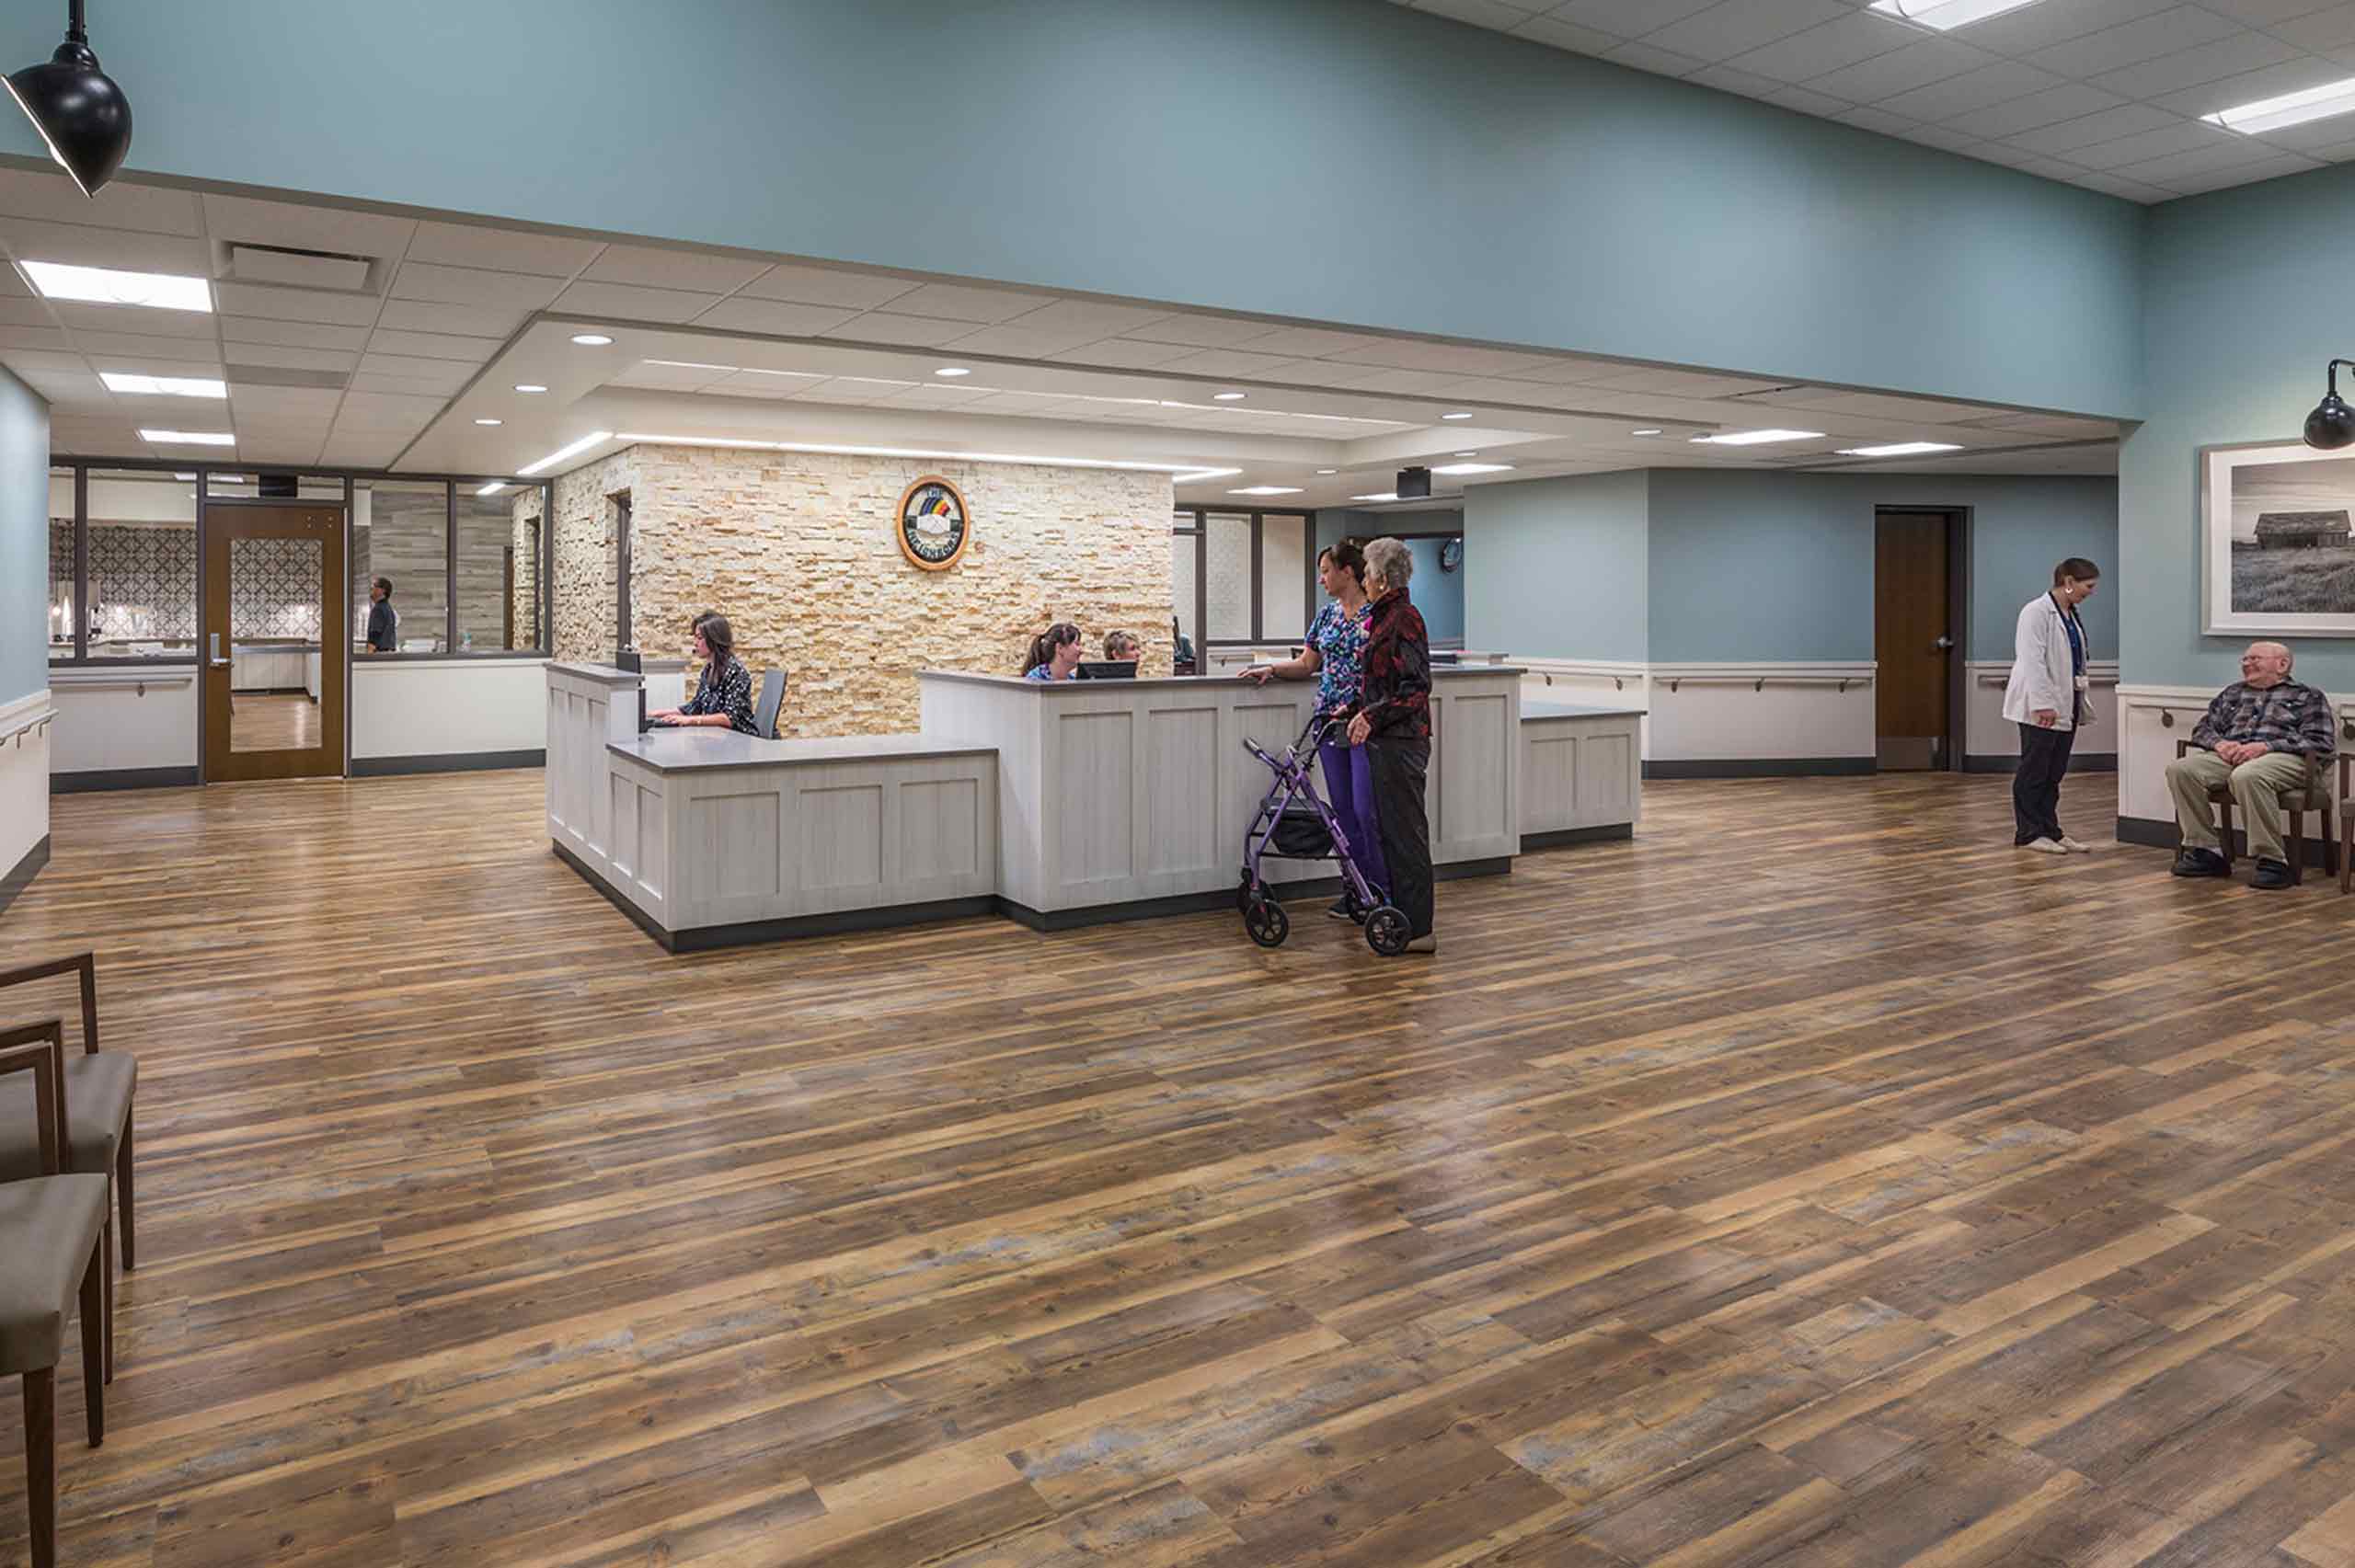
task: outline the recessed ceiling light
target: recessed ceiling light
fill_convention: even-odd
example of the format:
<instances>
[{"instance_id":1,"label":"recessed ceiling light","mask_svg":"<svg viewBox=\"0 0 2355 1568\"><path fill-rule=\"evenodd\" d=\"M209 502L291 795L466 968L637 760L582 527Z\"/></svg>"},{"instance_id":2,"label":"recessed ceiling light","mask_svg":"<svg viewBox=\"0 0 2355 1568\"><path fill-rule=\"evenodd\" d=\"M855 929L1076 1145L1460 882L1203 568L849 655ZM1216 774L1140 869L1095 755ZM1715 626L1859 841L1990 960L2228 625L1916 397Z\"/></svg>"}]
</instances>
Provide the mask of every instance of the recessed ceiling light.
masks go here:
<instances>
[{"instance_id":1,"label":"recessed ceiling light","mask_svg":"<svg viewBox=\"0 0 2355 1568\"><path fill-rule=\"evenodd\" d=\"M1873 458L1895 457L1964 450L1959 444L1930 441L1913 441L1839 450L1839 454Z\"/></svg>"},{"instance_id":2,"label":"recessed ceiling light","mask_svg":"<svg viewBox=\"0 0 2355 1568\"><path fill-rule=\"evenodd\" d=\"M1739 446L1806 440L1821 439L1823 432L1777 429L1769 429L1692 437L1691 441L1697 444L1720 444Z\"/></svg>"},{"instance_id":3,"label":"recessed ceiling light","mask_svg":"<svg viewBox=\"0 0 2355 1568\"><path fill-rule=\"evenodd\" d=\"M1511 471L1513 465L1496 464L1470 463L1459 463L1434 467L1431 471L1434 475L1454 476Z\"/></svg>"},{"instance_id":4,"label":"recessed ceiling light","mask_svg":"<svg viewBox=\"0 0 2355 1568\"><path fill-rule=\"evenodd\" d=\"M233 446L236 441L233 432L185 431L167 429L141 429L138 432L142 440L154 444L188 444L215 446Z\"/></svg>"},{"instance_id":5,"label":"recessed ceiling light","mask_svg":"<svg viewBox=\"0 0 2355 1568\"><path fill-rule=\"evenodd\" d=\"M473 422L478 426L488 427L498 427L503 425L503 420L498 418L484 417L477 418Z\"/></svg>"},{"instance_id":6,"label":"recessed ceiling light","mask_svg":"<svg viewBox=\"0 0 2355 1568\"><path fill-rule=\"evenodd\" d=\"M1237 391L1225 391L1214 395L1214 400L1221 402L1233 402L1245 400L1246 394Z\"/></svg>"},{"instance_id":7,"label":"recessed ceiling light","mask_svg":"<svg viewBox=\"0 0 2355 1568\"><path fill-rule=\"evenodd\" d=\"M518 470L518 474L524 476L534 475L546 468L568 460L611 438L613 433L600 430L580 439Z\"/></svg>"},{"instance_id":8,"label":"recessed ceiling light","mask_svg":"<svg viewBox=\"0 0 2355 1568\"><path fill-rule=\"evenodd\" d=\"M948 378L960 378L968 375L971 372L969 368L953 366L945 366L937 369L934 372L936 376Z\"/></svg>"},{"instance_id":9,"label":"recessed ceiling light","mask_svg":"<svg viewBox=\"0 0 2355 1568\"><path fill-rule=\"evenodd\" d=\"M1363 502L1389 502L1397 500L1399 497L1394 492L1389 493L1373 494L1352 496L1351 499Z\"/></svg>"},{"instance_id":10,"label":"recessed ceiling light","mask_svg":"<svg viewBox=\"0 0 2355 1568\"><path fill-rule=\"evenodd\" d=\"M1456 452L1453 455L1458 458L1467 459L1477 457L1479 453L1476 451Z\"/></svg>"},{"instance_id":11,"label":"recessed ceiling light","mask_svg":"<svg viewBox=\"0 0 2355 1568\"><path fill-rule=\"evenodd\" d=\"M1630 430L1631 435L1638 437L1648 437L1660 435L1664 431L1660 428L1642 428Z\"/></svg>"},{"instance_id":12,"label":"recessed ceiling light","mask_svg":"<svg viewBox=\"0 0 2355 1568\"><path fill-rule=\"evenodd\" d=\"M1442 416L1442 420L1453 421L1458 421L1468 420L1474 416L1469 412L1459 411L1446 413Z\"/></svg>"},{"instance_id":13,"label":"recessed ceiling light","mask_svg":"<svg viewBox=\"0 0 2355 1568\"><path fill-rule=\"evenodd\" d=\"M26 260L17 265L40 294L52 300L208 312L213 308L208 283L201 278L127 271Z\"/></svg>"},{"instance_id":14,"label":"recessed ceiling light","mask_svg":"<svg viewBox=\"0 0 2355 1568\"><path fill-rule=\"evenodd\" d=\"M1239 488L1230 489L1226 494L1237 496L1266 497L1303 494L1301 487L1262 485Z\"/></svg>"},{"instance_id":15,"label":"recessed ceiling light","mask_svg":"<svg viewBox=\"0 0 2355 1568\"><path fill-rule=\"evenodd\" d=\"M583 333L571 336L570 341L575 345L586 347L599 347L611 345L614 340L610 336L594 333Z\"/></svg>"},{"instance_id":16,"label":"recessed ceiling light","mask_svg":"<svg viewBox=\"0 0 2355 1568\"><path fill-rule=\"evenodd\" d=\"M1332 468L1324 468L1315 471L1318 475L1323 476L1337 475L1338 471Z\"/></svg>"},{"instance_id":17,"label":"recessed ceiling light","mask_svg":"<svg viewBox=\"0 0 2355 1568\"><path fill-rule=\"evenodd\" d=\"M161 377L126 372L102 372L101 380L110 391L125 394L222 399L227 395L224 383L221 379Z\"/></svg>"},{"instance_id":18,"label":"recessed ceiling light","mask_svg":"<svg viewBox=\"0 0 2355 1568\"><path fill-rule=\"evenodd\" d=\"M546 394L548 389L546 385L536 383L516 383L513 388L516 393L528 395Z\"/></svg>"},{"instance_id":19,"label":"recessed ceiling light","mask_svg":"<svg viewBox=\"0 0 2355 1568\"><path fill-rule=\"evenodd\" d=\"M2263 99L2200 117L2206 121L2245 134L2262 133L2309 121L2355 111L2355 78L2348 78L2301 91Z\"/></svg>"},{"instance_id":20,"label":"recessed ceiling light","mask_svg":"<svg viewBox=\"0 0 2355 1568\"><path fill-rule=\"evenodd\" d=\"M498 494L507 487L503 482L492 482L482 486L474 493L478 497L488 497Z\"/></svg>"},{"instance_id":21,"label":"recessed ceiling light","mask_svg":"<svg viewBox=\"0 0 2355 1568\"><path fill-rule=\"evenodd\" d=\"M1873 0L1869 10L1944 32L2030 5L2036 0Z\"/></svg>"}]
</instances>

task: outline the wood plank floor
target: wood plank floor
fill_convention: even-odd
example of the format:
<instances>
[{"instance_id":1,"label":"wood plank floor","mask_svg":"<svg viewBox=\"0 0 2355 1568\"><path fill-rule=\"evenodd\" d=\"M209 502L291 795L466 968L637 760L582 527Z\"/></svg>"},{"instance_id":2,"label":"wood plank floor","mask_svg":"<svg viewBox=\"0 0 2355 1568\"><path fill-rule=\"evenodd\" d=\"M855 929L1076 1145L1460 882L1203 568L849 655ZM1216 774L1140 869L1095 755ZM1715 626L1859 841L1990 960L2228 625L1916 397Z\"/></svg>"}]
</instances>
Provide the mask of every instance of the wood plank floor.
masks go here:
<instances>
[{"instance_id":1,"label":"wood plank floor","mask_svg":"<svg viewBox=\"0 0 2355 1568\"><path fill-rule=\"evenodd\" d=\"M316 749L320 743L321 716L319 704L305 694L242 692L236 695L231 715L231 745L234 751L260 751Z\"/></svg>"},{"instance_id":2,"label":"wood plank floor","mask_svg":"<svg viewBox=\"0 0 2355 1568\"><path fill-rule=\"evenodd\" d=\"M1305 906L1284 950L1254 950L1230 913L1046 936L998 921L670 958L548 853L534 773L60 797L53 864L0 923L0 961L95 943L109 1043L141 1054L140 1269L123 1283L108 1442L86 1448L72 1346L58 1392L63 1560L75 1564L2355 1564L2355 906L2324 879L2282 895L2171 880L2151 849L2051 860L2011 850L2005 780L1903 778L1655 784L1640 840L1526 857L1511 877L1442 887L1440 957L1384 964ZM26 1549L14 1393L0 1393L0 1562ZM2062 814L2083 837L2115 813L2108 780L2072 780ZM0 999L0 1017L71 1010L64 987Z\"/></svg>"}]
</instances>

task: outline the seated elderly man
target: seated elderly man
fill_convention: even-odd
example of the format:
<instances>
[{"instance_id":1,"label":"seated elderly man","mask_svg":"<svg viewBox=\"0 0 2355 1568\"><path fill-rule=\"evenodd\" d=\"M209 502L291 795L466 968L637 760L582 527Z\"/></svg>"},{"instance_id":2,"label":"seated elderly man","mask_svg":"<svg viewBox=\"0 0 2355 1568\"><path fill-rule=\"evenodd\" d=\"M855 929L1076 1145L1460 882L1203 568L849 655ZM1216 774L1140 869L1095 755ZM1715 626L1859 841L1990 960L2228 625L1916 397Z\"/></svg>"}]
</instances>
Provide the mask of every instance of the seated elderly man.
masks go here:
<instances>
[{"instance_id":1,"label":"seated elderly man","mask_svg":"<svg viewBox=\"0 0 2355 1568\"><path fill-rule=\"evenodd\" d=\"M2293 656L2281 643L2253 643L2241 658L2242 681L2220 692L2192 733L2194 750L2170 763L2165 774L2176 806L2182 847L2171 871L2179 877L2228 876L2209 800L2211 789L2227 784L2246 828L2249 849L2257 863L2253 887L2270 889L2291 886L2291 871L2284 858L2280 795L2307 783L2310 765L2319 773L2335 750L2336 726L2324 693L2289 678Z\"/></svg>"}]
</instances>

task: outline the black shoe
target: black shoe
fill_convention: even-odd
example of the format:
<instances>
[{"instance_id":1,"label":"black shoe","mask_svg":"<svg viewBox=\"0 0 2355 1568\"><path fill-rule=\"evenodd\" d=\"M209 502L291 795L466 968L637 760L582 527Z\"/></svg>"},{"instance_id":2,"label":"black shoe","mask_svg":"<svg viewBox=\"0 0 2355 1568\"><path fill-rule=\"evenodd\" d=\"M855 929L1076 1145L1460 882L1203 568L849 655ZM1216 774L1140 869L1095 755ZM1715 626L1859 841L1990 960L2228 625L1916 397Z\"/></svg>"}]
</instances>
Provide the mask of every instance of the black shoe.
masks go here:
<instances>
[{"instance_id":1,"label":"black shoe","mask_svg":"<svg viewBox=\"0 0 2355 1568\"><path fill-rule=\"evenodd\" d=\"M1359 914L1351 898L1345 896L1333 903L1326 911L1327 918L1338 921L1356 920L1361 921L1362 916Z\"/></svg>"},{"instance_id":2,"label":"black shoe","mask_svg":"<svg viewBox=\"0 0 2355 1568\"><path fill-rule=\"evenodd\" d=\"M2219 851L2202 848L2185 848L2180 851L2172 868L2172 875L2178 877L2222 877L2229 876L2229 867Z\"/></svg>"},{"instance_id":3,"label":"black shoe","mask_svg":"<svg viewBox=\"0 0 2355 1568\"><path fill-rule=\"evenodd\" d=\"M2291 868L2283 862L2261 858L2257 863L2251 886L2256 888L2270 890L2287 888L2293 885Z\"/></svg>"}]
</instances>

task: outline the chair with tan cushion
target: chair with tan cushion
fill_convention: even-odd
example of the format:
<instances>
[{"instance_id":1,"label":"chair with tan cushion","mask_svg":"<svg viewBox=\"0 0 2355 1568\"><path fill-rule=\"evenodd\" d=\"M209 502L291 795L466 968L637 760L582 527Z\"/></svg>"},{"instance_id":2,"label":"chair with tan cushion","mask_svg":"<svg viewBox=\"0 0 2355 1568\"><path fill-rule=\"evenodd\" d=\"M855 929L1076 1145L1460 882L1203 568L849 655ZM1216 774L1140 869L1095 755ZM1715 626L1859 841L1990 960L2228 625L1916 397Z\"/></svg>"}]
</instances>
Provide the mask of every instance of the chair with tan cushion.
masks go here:
<instances>
[{"instance_id":1,"label":"chair with tan cushion","mask_svg":"<svg viewBox=\"0 0 2355 1568\"><path fill-rule=\"evenodd\" d=\"M109 1187L106 1175L61 1171L71 1091L64 1072L62 1024L54 1021L0 1032L0 1082L16 1085L28 1074L30 1091L6 1113L38 1146L39 1168L32 1177L0 1185L0 1377L19 1375L24 1406L31 1558L34 1568L52 1568L56 1561L55 1370L63 1352L65 1324L79 1306L87 1440L95 1448L103 1439L103 1397L110 1335L105 1303Z\"/></svg>"},{"instance_id":2,"label":"chair with tan cushion","mask_svg":"<svg viewBox=\"0 0 2355 1568\"><path fill-rule=\"evenodd\" d=\"M85 953L0 971L0 989L71 972L79 976L84 1051L65 1060L67 1097L73 1108L65 1162L67 1172L112 1175L120 1216L121 1267L134 1268L133 1199L133 1111L137 1081L136 1057L122 1051L100 1051L98 1044L94 953ZM0 1080L0 1181L17 1180L36 1173L40 1155L22 1109L30 1104L30 1086L23 1081Z\"/></svg>"},{"instance_id":3,"label":"chair with tan cushion","mask_svg":"<svg viewBox=\"0 0 2355 1568\"><path fill-rule=\"evenodd\" d=\"M2326 872L2338 871L2344 888L2345 863L2338 837L2333 832L2334 804L2328 786L2326 773L2309 756L2303 784L2280 792L2278 798L2285 817L2284 850L2293 884L2303 884L2304 863L2304 817L2309 811L2318 815L2318 833ZM2208 799L2219 807L2220 852L2228 868L2234 862L2234 800L2228 785L2211 788ZM2191 740L2178 739L2176 755L2179 760L2194 749Z\"/></svg>"}]
</instances>

